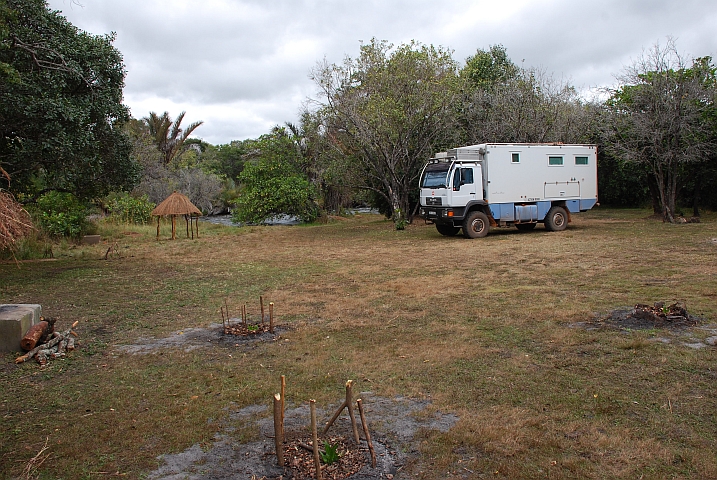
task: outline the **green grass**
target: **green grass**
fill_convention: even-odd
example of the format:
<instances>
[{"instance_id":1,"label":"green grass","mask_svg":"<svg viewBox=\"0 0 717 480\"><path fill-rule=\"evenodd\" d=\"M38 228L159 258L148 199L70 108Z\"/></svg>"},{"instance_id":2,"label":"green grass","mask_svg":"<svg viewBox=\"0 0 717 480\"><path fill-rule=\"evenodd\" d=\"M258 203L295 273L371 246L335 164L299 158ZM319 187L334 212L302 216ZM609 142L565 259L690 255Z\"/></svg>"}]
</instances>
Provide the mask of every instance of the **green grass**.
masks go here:
<instances>
[{"instance_id":1,"label":"green grass","mask_svg":"<svg viewBox=\"0 0 717 480\"><path fill-rule=\"evenodd\" d=\"M100 226L104 243L96 246L54 245L55 260L0 264L0 297L3 303L41 303L45 315L57 317L61 329L78 320L79 350L41 370L34 362L15 366L13 353L0 356L0 478L15 478L48 440L50 459L36 472L41 479L105 478L107 472L139 478L158 466L157 455L181 451L194 444L210 446L215 433L227 426L229 411L257 403L268 405L283 373L287 378L289 403L298 404L314 397L320 404L334 402L348 378L380 395L431 398L434 408L459 415L461 421L447 433L421 431L414 446L423 453L403 470L405 478L444 478L447 472L483 474L495 478L717 478L717 395L714 388L716 348L695 349L683 346L712 334L700 328L668 333L655 329L645 331L589 330L575 326L599 314L638 303L679 300L717 329L717 216L710 214L699 224L667 225L649 218L650 211L597 209L577 216L566 232L496 230L480 241L441 237L433 227L420 221L399 233L380 216L358 215L339 222L303 227L261 227L231 228L201 224L199 240L167 240L168 227L164 224L161 241L155 241L156 227ZM275 305L278 321L288 328L281 340L248 349L227 346L192 350L169 348L145 355L125 354L116 346L222 321L219 310L226 302L235 317L244 302L256 315L259 295ZM255 437L256 431L238 421L236 437L245 442ZM118 252L103 258L110 245Z\"/></svg>"}]
</instances>

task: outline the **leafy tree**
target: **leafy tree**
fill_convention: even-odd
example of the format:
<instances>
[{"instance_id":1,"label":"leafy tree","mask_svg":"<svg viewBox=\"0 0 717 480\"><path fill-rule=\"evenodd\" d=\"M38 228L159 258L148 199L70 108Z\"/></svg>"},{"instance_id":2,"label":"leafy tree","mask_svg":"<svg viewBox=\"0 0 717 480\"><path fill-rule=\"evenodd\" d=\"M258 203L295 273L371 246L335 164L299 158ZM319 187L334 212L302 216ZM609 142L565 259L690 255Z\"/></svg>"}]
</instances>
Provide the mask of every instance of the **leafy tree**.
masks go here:
<instances>
[{"instance_id":1,"label":"leafy tree","mask_svg":"<svg viewBox=\"0 0 717 480\"><path fill-rule=\"evenodd\" d=\"M164 164L168 166L183 150L183 146L193 131L204 123L202 121L191 123L185 130L180 127L186 112L181 112L173 122L170 118L168 112L158 115L154 112L150 112L149 116L143 119L146 123L158 149L163 155Z\"/></svg>"},{"instance_id":2,"label":"leafy tree","mask_svg":"<svg viewBox=\"0 0 717 480\"><path fill-rule=\"evenodd\" d=\"M130 158L131 145L121 125L129 119L128 110L122 103L125 70L120 52L113 47L114 34L95 36L79 30L57 12L51 11L43 0L5 0L0 3L0 166L12 180L12 190L35 196L46 190L63 190L84 198L100 197L112 189L130 189L137 180L138 168Z\"/></svg>"},{"instance_id":3,"label":"leafy tree","mask_svg":"<svg viewBox=\"0 0 717 480\"><path fill-rule=\"evenodd\" d=\"M410 217L411 196L417 191L417 183L422 165L438 148L446 146L454 124L452 109L457 96L457 66L449 51L412 42L395 48L390 44L373 39L370 43L361 46L358 59L347 58L342 65L319 64L311 74L323 97L317 102L325 122L324 131L338 153L335 157L340 166L339 170L347 173L344 184L374 192L385 200L397 228L402 228Z\"/></svg>"},{"instance_id":4,"label":"leafy tree","mask_svg":"<svg viewBox=\"0 0 717 480\"><path fill-rule=\"evenodd\" d=\"M473 56L468 58L460 74L465 81L462 100L457 103L457 114L461 127L462 143L472 144L487 142L529 142L540 143L549 142L580 143L586 141L595 117L595 108L583 102L574 87L569 84L555 81L551 76L537 69L531 68L526 69L517 67L508 57L505 49L501 46L493 46L487 51L480 50Z\"/></svg>"},{"instance_id":5,"label":"leafy tree","mask_svg":"<svg viewBox=\"0 0 717 480\"><path fill-rule=\"evenodd\" d=\"M664 221L674 222L676 215L676 200L681 178L688 166L700 162L714 154L715 149L714 126L707 120L714 110L714 82L708 79L714 78L714 68L709 61L695 61L690 69L680 54L671 38L663 49L658 44L628 67L620 78L622 86L612 91L611 99L605 105L604 134L608 151L618 158L643 165L649 169Z\"/></svg>"},{"instance_id":6,"label":"leafy tree","mask_svg":"<svg viewBox=\"0 0 717 480\"><path fill-rule=\"evenodd\" d=\"M311 222L317 218L319 210L315 200L316 192L306 175L300 170L301 158L285 128L277 127L271 133L251 142L252 146L252 159L246 162L242 171L239 175L240 193L235 202L234 218L239 222L252 223L260 223L280 214L295 216L306 222Z\"/></svg>"},{"instance_id":7,"label":"leafy tree","mask_svg":"<svg viewBox=\"0 0 717 480\"><path fill-rule=\"evenodd\" d=\"M514 64L508 56L505 48L501 45L493 45L487 50L478 49L475 55L467 58L465 66L460 70L460 76L468 81L471 89L478 89L486 91L490 91L519 77L520 72L520 68Z\"/></svg>"}]
</instances>

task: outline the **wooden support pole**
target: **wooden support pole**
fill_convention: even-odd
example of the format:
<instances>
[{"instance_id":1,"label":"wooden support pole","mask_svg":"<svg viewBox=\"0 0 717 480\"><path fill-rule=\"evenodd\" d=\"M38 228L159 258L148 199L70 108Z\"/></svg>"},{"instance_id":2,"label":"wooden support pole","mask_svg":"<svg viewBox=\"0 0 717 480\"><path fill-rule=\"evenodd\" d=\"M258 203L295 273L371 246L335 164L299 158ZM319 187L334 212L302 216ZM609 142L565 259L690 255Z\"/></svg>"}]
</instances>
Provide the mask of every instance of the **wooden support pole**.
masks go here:
<instances>
[{"instance_id":1,"label":"wooden support pole","mask_svg":"<svg viewBox=\"0 0 717 480\"><path fill-rule=\"evenodd\" d=\"M247 311L246 304L245 302L242 308L242 316L243 322L246 327L247 323Z\"/></svg>"},{"instance_id":2,"label":"wooden support pole","mask_svg":"<svg viewBox=\"0 0 717 480\"><path fill-rule=\"evenodd\" d=\"M227 326L230 326L230 321L229 323L230 317L228 306L228 302L226 298L225 299L226 312L227 322Z\"/></svg>"},{"instance_id":3,"label":"wooden support pole","mask_svg":"<svg viewBox=\"0 0 717 480\"><path fill-rule=\"evenodd\" d=\"M316 471L315 480L322 480L321 466L319 454L318 439L315 400L311 398L310 403L311 420L312 436L312 442L314 463Z\"/></svg>"},{"instance_id":4,"label":"wooden support pole","mask_svg":"<svg viewBox=\"0 0 717 480\"><path fill-rule=\"evenodd\" d=\"M350 419L354 437L356 444L360 444L360 439L358 431L357 423L355 417L353 408L352 391L353 380L348 380L346 383L346 400L345 398L346 407L348 411Z\"/></svg>"},{"instance_id":5,"label":"wooden support pole","mask_svg":"<svg viewBox=\"0 0 717 480\"><path fill-rule=\"evenodd\" d=\"M189 216L185 214L184 216L186 225L186 233L188 239L190 237L189 232Z\"/></svg>"},{"instance_id":6,"label":"wooden support pole","mask_svg":"<svg viewBox=\"0 0 717 480\"><path fill-rule=\"evenodd\" d=\"M224 307L222 306L220 306L220 309L222 317L223 328L226 329L226 326L224 314Z\"/></svg>"},{"instance_id":7,"label":"wooden support pole","mask_svg":"<svg viewBox=\"0 0 717 480\"><path fill-rule=\"evenodd\" d=\"M323 430L323 434L327 433L329 429L337 419L345 408L349 411L349 416L351 421L354 438L357 444L359 443L360 439L358 435L358 430L352 406L352 390L353 380L348 380L346 383L346 396L344 402L339 407L333 416L329 421Z\"/></svg>"},{"instance_id":8,"label":"wooden support pole","mask_svg":"<svg viewBox=\"0 0 717 480\"><path fill-rule=\"evenodd\" d=\"M198 240L199 236L199 232L198 228L199 222L198 223L198 218L197 216L196 223L196 236Z\"/></svg>"},{"instance_id":9,"label":"wooden support pole","mask_svg":"<svg viewBox=\"0 0 717 480\"><path fill-rule=\"evenodd\" d=\"M172 225L172 240L175 240L176 238L176 215L171 215Z\"/></svg>"},{"instance_id":10,"label":"wooden support pole","mask_svg":"<svg viewBox=\"0 0 717 480\"><path fill-rule=\"evenodd\" d=\"M273 311L273 309L274 303L270 301L269 306L269 319L270 325L269 329L270 333L274 333Z\"/></svg>"},{"instance_id":11,"label":"wooden support pole","mask_svg":"<svg viewBox=\"0 0 717 480\"><path fill-rule=\"evenodd\" d=\"M280 392L281 398L281 426L282 440L284 437L284 426L285 404L285 394L286 382L285 375L281 375L281 394Z\"/></svg>"},{"instance_id":12,"label":"wooden support pole","mask_svg":"<svg viewBox=\"0 0 717 480\"><path fill-rule=\"evenodd\" d=\"M262 326L264 323L264 309L263 296L260 296L260 302L261 318Z\"/></svg>"},{"instance_id":13,"label":"wooden support pole","mask_svg":"<svg viewBox=\"0 0 717 480\"><path fill-rule=\"evenodd\" d=\"M278 465L282 467L284 466L283 443L281 427L280 420L281 422L281 399L280 394L274 394L274 422L275 444L276 453Z\"/></svg>"},{"instance_id":14,"label":"wooden support pole","mask_svg":"<svg viewBox=\"0 0 717 480\"><path fill-rule=\"evenodd\" d=\"M158 216L157 230L157 234L156 239L159 240L160 234L160 224L161 216Z\"/></svg>"},{"instance_id":15,"label":"wooden support pole","mask_svg":"<svg viewBox=\"0 0 717 480\"><path fill-rule=\"evenodd\" d=\"M376 456L370 434L367 422L365 416L362 401L362 399L357 399L357 403L360 415L362 426L367 443L369 450L371 456L372 468L376 468Z\"/></svg>"}]
</instances>

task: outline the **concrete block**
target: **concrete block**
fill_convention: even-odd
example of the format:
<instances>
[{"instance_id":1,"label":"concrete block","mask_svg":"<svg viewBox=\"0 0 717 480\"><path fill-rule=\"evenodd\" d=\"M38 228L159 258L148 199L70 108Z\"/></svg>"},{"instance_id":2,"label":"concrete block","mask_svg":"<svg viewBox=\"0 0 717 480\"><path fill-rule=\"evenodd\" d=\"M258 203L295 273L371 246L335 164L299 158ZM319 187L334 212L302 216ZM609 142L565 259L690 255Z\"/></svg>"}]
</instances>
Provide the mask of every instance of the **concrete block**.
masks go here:
<instances>
[{"instance_id":1,"label":"concrete block","mask_svg":"<svg viewBox=\"0 0 717 480\"><path fill-rule=\"evenodd\" d=\"M0 306L0 351L7 352L22 352L20 341L27 330L33 325L37 324L40 320L42 309L41 305L37 304L4 304Z\"/></svg>"}]
</instances>

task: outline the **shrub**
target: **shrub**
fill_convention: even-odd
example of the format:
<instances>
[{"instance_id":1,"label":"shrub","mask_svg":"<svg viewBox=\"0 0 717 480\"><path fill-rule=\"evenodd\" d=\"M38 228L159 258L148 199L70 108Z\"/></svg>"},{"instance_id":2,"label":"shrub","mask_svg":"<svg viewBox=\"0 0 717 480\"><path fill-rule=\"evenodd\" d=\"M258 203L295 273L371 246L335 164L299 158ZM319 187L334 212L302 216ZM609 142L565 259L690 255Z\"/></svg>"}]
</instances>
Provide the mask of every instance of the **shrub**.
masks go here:
<instances>
[{"instance_id":1,"label":"shrub","mask_svg":"<svg viewBox=\"0 0 717 480\"><path fill-rule=\"evenodd\" d=\"M52 237L67 237L76 238L85 233L90 224L87 220L88 210L88 206L80 202L76 197L69 193L52 191L45 194L38 198L36 215L40 226L45 233Z\"/></svg>"},{"instance_id":2,"label":"shrub","mask_svg":"<svg viewBox=\"0 0 717 480\"><path fill-rule=\"evenodd\" d=\"M112 195L108 200L107 206L111 219L117 222L139 224L145 224L149 223L151 216L151 212L156 205L148 200L147 194L139 197L134 197L126 193Z\"/></svg>"}]
</instances>

